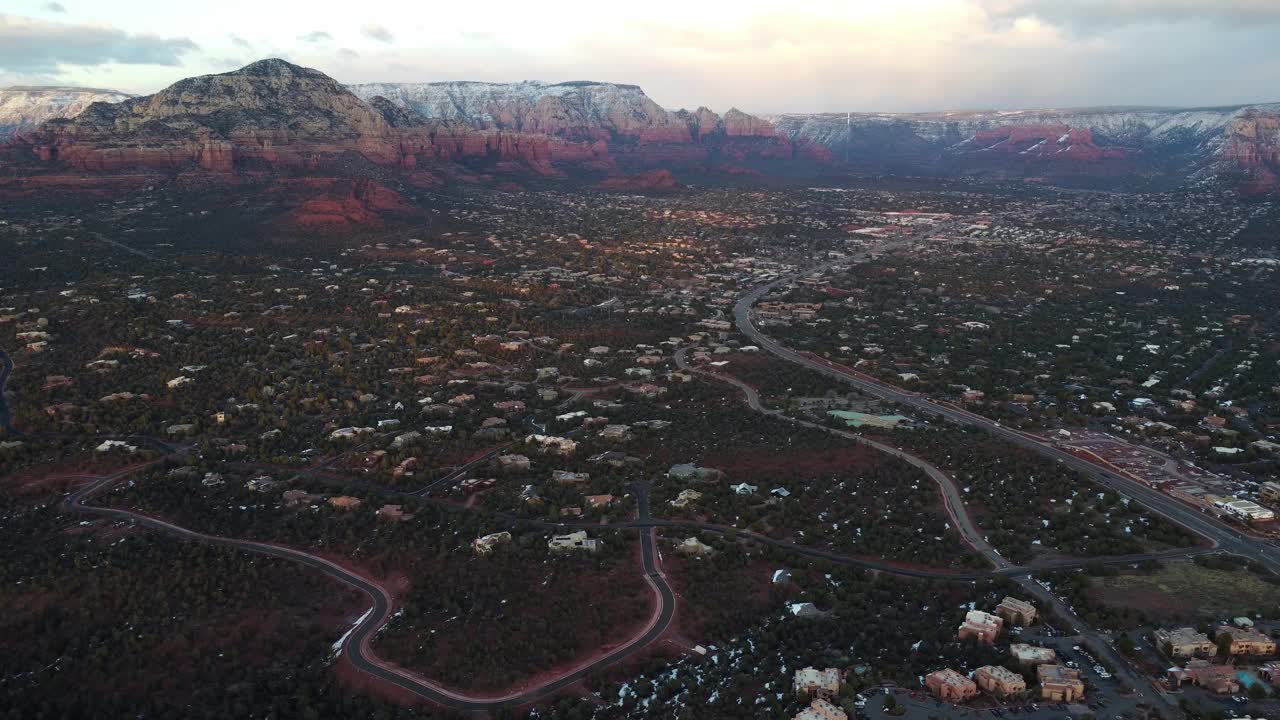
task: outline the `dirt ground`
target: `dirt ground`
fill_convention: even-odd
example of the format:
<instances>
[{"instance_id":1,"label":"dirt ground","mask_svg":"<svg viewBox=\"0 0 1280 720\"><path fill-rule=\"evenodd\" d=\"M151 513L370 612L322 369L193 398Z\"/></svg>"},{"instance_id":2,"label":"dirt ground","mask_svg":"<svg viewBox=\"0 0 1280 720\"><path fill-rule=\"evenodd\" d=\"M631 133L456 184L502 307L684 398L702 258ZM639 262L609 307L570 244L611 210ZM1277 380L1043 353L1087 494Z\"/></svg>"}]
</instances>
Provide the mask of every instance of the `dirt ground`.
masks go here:
<instances>
[{"instance_id":1,"label":"dirt ground","mask_svg":"<svg viewBox=\"0 0 1280 720\"><path fill-rule=\"evenodd\" d=\"M1223 617L1237 615L1258 609L1273 607L1280 603L1280 586L1270 585L1246 570L1227 571L1201 567L1191 562L1173 562L1151 575L1123 575L1095 580L1089 592L1097 600L1107 605L1144 611L1156 617L1192 619L1197 616Z\"/></svg>"}]
</instances>

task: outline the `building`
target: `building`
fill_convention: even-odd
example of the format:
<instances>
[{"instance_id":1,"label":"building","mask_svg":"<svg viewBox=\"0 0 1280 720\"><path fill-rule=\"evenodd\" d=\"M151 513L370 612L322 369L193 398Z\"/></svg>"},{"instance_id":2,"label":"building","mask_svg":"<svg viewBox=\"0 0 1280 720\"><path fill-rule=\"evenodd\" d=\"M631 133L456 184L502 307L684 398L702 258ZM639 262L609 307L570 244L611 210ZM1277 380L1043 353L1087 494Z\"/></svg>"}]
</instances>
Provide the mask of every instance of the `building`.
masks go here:
<instances>
[{"instance_id":1,"label":"building","mask_svg":"<svg viewBox=\"0 0 1280 720\"><path fill-rule=\"evenodd\" d=\"M1000 666L987 665L980 668L975 672L975 681L980 689L1001 699L1007 698L1022 693L1026 691L1026 683L1022 676Z\"/></svg>"},{"instance_id":2,"label":"building","mask_svg":"<svg viewBox=\"0 0 1280 720\"><path fill-rule=\"evenodd\" d=\"M483 536L473 540L472 545L473 551L478 555L482 556L490 554L500 545L511 542L512 538L510 533L504 531Z\"/></svg>"},{"instance_id":3,"label":"building","mask_svg":"<svg viewBox=\"0 0 1280 720\"><path fill-rule=\"evenodd\" d=\"M1273 503L1280 503L1280 482L1268 481L1260 485L1259 493L1261 498L1265 501Z\"/></svg>"},{"instance_id":4,"label":"building","mask_svg":"<svg viewBox=\"0 0 1280 720\"><path fill-rule=\"evenodd\" d=\"M967 677L952 669L944 669L928 674L925 679L925 687L939 699L947 702L958 703L963 703L977 696L978 691L977 685Z\"/></svg>"},{"instance_id":5,"label":"building","mask_svg":"<svg viewBox=\"0 0 1280 720\"><path fill-rule=\"evenodd\" d=\"M991 645L1001 632L1004 620L1000 617L983 611L974 610L967 612L965 620L958 630L959 639L964 640L972 638L983 644Z\"/></svg>"},{"instance_id":6,"label":"building","mask_svg":"<svg viewBox=\"0 0 1280 720\"><path fill-rule=\"evenodd\" d=\"M1233 656L1243 655L1256 656L1264 656L1276 654L1277 644L1275 640L1263 633L1250 627L1235 628L1227 625L1221 625L1215 631L1215 638L1220 642L1225 642L1224 638L1230 637L1228 653Z\"/></svg>"},{"instance_id":7,"label":"building","mask_svg":"<svg viewBox=\"0 0 1280 720\"><path fill-rule=\"evenodd\" d=\"M682 508L686 507L691 503L701 497L703 493L690 489L685 489L678 494L677 498L670 501L670 503L673 507Z\"/></svg>"},{"instance_id":8,"label":"building","mask_svg":"<svg viewBox=\"0 0 1280 720\"><path fill-rule=\"evenodd\" d=\"M807 667L796 671L793 685L793 689L796 696L802 699L818 698L823 699L830 699L836 696L839 692L842 680L839 671L834 668L828 668L824 670L818 670L812 667Z\"/></svg>"},{"instance_id":9,"label":"building","mask_svg":"<svg viewBox=\"0 0 1280 720\"><path fill-rule=\"evenodd\" d=\"M1240 499L1233 496L1227 496L1207 495L1204 500L1209 503L1215 508L1244 522L1251 523L1269 522L1275 519L1274 512L1251 501Z\"/></svg>"},{"instance_id":10,"label":"building","mask_svg":"<svg viewBox=\"0 0 1280 720\"><path fill-rule=\"evenodd\" d=\"M1040 647L1022 643L1013 643L1010 647L1010 653L1014 660L1021 665L1028 666L1047 664L1052 664L1056 662L1056 653L1053 649Z\"/></svg>"},{"instance_id":11,"label":"building","mask_svg":"<svg viewBox=\"0 0 1280 720\"><path fill-rule=\"evenodd\" d=\"M1005 597L994 612L1012 626L1025 626L1034 624L1037 616L1036 608L1031 604L1012 597Z\"/></svg>"},{"instance_id":12,"label":"building","mask_svg":"<svg viewBox=\"0 0 1280 720\"><path fill-rule=\"evenodd\" d=\"M578 531L565 535L553 536L548 543L548 548L554 552L569 552L576 551L597 552L600 547L600 541L588 537L586 531Z\"/></svg>"},{"instance_id":13,"label":"building","mask_svg":"<svg viewBox=\"0 0 1280 720\"><path fill-rule=\"evenodd\" d=\"M795 716L794 720L848 720L847 714L839 708L826 700L818 698L813 700L808 708L805 709Z\"/></svg>"},{"instance_id":14,"label":"building","mask_svg":"<svg viewBox=\"0 0 1280 720\"><path fill-rule=\"evenodd\" d=\"M552 481L564 484L579 484L587 482L590 478L590 474L583 472L575 472L560 470L554 470L552 474Z\"/></svg>"},{"instance_id":15,"label":"building","mask_svg":"<svg viewBox=\"0 0 1280 720\"><path fill-rule=\"evenodd\" d=\"M527 456L515 454L498 456L497 460L500 468L505 471L524 471L529 469L531 465L529 458Z\"/></svg>"},{"instance_id":16,"label":"building","mask_svg":"<svg viewBox=\"0 0 1280 720\"><path fill-rule=\"evenodd\" d=\"M1192 628L1186 627L1169 630L1159 629L1153 633L1153 645L1170 658L1185 658L1213 654L1216 650L1216 646L1208 637Z\"/></svg>"},{"instance_id":17,"label":"building","mask_svg":"<svg viewBox=\"0 0 1280 720\"><path fill-rule=\"evenodd\" d=\"M1202 659L1193 659L1188 662L1184 668L1175 667L1168 670L1168 679L1175 687L1179 687L1188 682L1218 694L1234 694L1240 692L1240 683L1236 675L1236 668L1231 665L1218 665Z\"/></svg>"},{"instance_id":18,"label":"building","mask_svg":"<svg viewBox=\"0 0 1280 720\"><path fill-rule=\"evenodd\" d=\"M583 497L589 507L596 509L602 509L607 507L614 502L615 496L608 494L603 494L599 495L588 495Z\"/></svg>"},{"instance_id":19,"label":"building","mask_svg":"<svg viewBox=\"0 0 1280 720\"><path fill-rule=\"evenodd\" d=\"M403 511L403 506L388 504L381 507L376 513L377 519L393 522L401 522L410 520L415 516L411 513L407 513Z\"/></svg>"},{"instance_id":20,"label":"building","mask_svg":"<svg viewBox=\"0 0 1280 720\"><path fill-rule=\"evenodd\" d=\"M703 556L711 553L713 548L702 542L697 537L689 537L676 546L675 550L679 553L692 556Z\"/></svg>"},{"instance_id":21,"label":"building","mask_svg":"<svg viewBox=\"0 0 1280 720\"><path fill-rule=\"evenodd\" d=\"M1037 678L1040 685L1041 698L1046 701L1072 703L1079 702L1084 698L1084 683L1080 679L1080 670L1054 664L1046 664L1037 666Z\"/></svg>"},{"instance_id":22,"label":"building","mask_svg":"<svg viewBox=\"0 0 1280 720\"><path fill-rule=\"evenodd\" d=\"M363 503L359 498L348 496L334 496L329 499L329 504L335 509L347 511L353 510L359 507Z\"/></svg>"}]
</instances>

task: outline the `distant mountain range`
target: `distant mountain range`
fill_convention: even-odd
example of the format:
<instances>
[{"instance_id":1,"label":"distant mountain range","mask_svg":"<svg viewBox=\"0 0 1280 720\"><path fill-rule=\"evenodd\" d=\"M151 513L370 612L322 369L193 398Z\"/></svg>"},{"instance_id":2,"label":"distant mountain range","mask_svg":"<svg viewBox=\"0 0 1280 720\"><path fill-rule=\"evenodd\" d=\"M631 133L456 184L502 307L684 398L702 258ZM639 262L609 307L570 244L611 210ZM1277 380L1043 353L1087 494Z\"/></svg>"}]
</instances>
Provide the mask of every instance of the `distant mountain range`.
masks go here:
<instances>
[{"instance_id":1,"label":"distant mountain range","mask_svg":"<svg viewBox=\"0 0 1280 720\"><path fill-rule=\"evenodd\" d=\"M13 86L0 89L0 143L20 131L32 128L50 119L76 116L94 102L119 102L132 96L112 90L59 86Z\"/></svg>"},{"instance_id":2,"label":"distant mountain range","mask_svg":"<svg viewBox=\"0 0 1280 720\"><path fill-rule=\"evenodd\" d=\"M721 115L707 109L668 111L635 86L600 82L537 83L378 83L343 86L323 73L271 58L232 72L186 79L144 98L79 88L12 88L0 90L0 132L13 136L0 157L9 186L35 187L54 177L186 172L225 174L286 173L346 177L376 168L426 187L456 179L581 176L616 188L643 189L648 181L669 188L672 176L823 175L849 171L938 175L1115 187L1170 187L1188 183L1225 183L1249 192L1275 192L1280 186L1280 104L1214 108L1118 108L900 114L785 114L762 118L732 109Z\"/></svg>"}]
</instances>

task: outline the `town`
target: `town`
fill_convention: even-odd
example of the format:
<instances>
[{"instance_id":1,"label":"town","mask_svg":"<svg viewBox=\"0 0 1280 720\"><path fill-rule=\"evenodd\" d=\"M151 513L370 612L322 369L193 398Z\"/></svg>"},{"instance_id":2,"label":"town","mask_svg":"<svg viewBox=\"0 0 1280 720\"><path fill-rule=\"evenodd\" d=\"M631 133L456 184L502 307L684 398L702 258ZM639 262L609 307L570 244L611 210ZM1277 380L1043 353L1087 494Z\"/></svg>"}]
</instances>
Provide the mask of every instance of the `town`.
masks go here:
<instances>
[{"instance_id":1,"label":"town","mask_svg":"<svg viewBox=\"0 0 1280 720\"><path fill-rule=\"evenodd\" d=\"M1216 194L1098 196L1031 187L998 194L948 186L895 191L856 188L695 189L672 195L466 188L417 197L432 222L301 238L254 222L240 202L165 188L73 209L35 203L2 211L0 343L14 367L6 381L0 538L27 551L0 566L5 606L3 678L45 677L6 696L15 708L72 714L72 676L111 683L116 662L152 677L157 706L175 707L198 676L213 677L198 698L230 714L263 704L274 682L302 677L309 708L350 702L398 713L511 711L538 718L867 717L1247 717L1280 711L1280 554L1278 265L1257 238L1280 227L1274 203L1237 203ZM234 586L203 621L190 613L214 570ZM50 596L84 606L72 614L50 609ZM203 648L179 663L179 645Z\"/></svg>"}]
</instances>

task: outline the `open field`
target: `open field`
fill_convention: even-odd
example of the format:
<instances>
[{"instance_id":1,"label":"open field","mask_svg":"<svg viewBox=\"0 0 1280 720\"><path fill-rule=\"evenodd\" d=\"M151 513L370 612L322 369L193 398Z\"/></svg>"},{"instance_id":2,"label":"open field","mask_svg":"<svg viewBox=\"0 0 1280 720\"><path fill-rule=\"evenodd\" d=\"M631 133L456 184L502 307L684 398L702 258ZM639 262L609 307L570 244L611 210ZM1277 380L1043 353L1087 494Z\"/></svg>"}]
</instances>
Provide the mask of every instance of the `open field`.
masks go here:
<instances>
[{"instance_id":1,"label":"open field","mask_svg":"<svg viewBox=\"0 0 1280 720\"><path fill-rule=\"evenodd\" d=\"M1268 583L1259 576L1244 569L1233 571L1204 567L1191 562L1171 562L1150 574L1121 575L1093 580L1088 595L1106 605L1133 609L1150 614L1153 619L1190 619L1198 616L1227 617L1259 610L1271 610L1280 604L1280 586Z\"/></svg>"}]
</instances>

